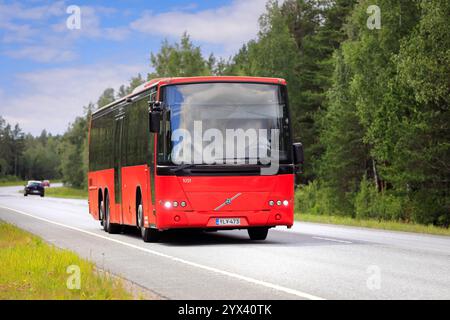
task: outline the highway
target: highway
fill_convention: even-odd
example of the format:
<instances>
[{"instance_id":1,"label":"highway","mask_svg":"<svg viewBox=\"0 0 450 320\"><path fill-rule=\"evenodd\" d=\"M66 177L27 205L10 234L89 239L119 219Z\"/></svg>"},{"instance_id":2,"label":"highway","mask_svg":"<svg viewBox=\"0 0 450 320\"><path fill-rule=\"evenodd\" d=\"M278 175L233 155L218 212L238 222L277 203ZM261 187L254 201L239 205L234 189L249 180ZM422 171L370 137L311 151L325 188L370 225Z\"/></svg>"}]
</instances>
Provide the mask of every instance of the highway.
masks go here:
<instances>
[{"instance_id":1,"label":"highway","mask_svg":"<svg viewBox=\"0 0 450 320\"><path fill-rule=\"evenodd\" d=\"M257 242L250 241L245 230L208 233L202 232L167 232L160 243L144 243L133 229L122 234L110 235L102 230L99 223L89 215L86 201L33 196L25 197L19 193L20 187L1 187L0 192L0 219L36 234L55 246L71 250L92 261L100 268L127 279L149 290L163 299L375 299L450 299L450 237L426 235L297 222L292 229L280 228L270 230L267 241Z\"/></svg>"}]
</instances>

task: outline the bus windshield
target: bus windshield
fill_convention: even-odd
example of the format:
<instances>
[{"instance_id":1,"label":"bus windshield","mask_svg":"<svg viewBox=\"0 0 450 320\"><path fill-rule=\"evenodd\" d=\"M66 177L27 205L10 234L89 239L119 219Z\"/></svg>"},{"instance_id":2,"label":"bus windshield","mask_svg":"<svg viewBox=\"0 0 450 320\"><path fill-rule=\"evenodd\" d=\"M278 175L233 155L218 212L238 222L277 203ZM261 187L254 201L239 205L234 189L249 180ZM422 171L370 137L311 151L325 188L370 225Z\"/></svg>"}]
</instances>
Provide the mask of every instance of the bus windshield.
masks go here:
<instances>
[{"instance_id":1,"label":"bus windshield","mask_svg":"<svg viewBox=\"0 0 450 320\"><path fill-rule=\"evenodd\" d=\"M290 127L284 86L272 84L254 83L225 83L221 82L173 85L166 86L163 93L166 109L162 131L163 142L158 148L158 158L160 163L177 164L266 164L268 158L276 156L281 163L288 163L290 159Z\"/></svg>"}]
</instances>

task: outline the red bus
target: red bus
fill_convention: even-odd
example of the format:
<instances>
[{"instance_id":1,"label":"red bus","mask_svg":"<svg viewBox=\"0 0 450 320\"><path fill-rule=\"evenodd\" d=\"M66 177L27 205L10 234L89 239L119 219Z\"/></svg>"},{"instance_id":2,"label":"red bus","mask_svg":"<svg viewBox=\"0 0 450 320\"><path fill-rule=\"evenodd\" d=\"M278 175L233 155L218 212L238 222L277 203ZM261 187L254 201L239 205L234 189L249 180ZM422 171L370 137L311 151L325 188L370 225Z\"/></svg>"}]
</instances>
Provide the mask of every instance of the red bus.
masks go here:
<instances>
[{"instance_id":1,"label":"red bus","mask_svg":"<svg viewBox=\"0 0 450 320\"><path fill-rule=\"evenodd\" d=\"M292 143L292 133L285 80L276 78L238 77L186 77L154 79L135 89L133 93L92 113L89 129L89 170L88 177L89 199L89 213L110 233L119 233L123 225L134 226L140 229L144 241L149 242L157 241L164 230L189 228L214 230L247 229L251 240L266 240L269 228L277 226L292 227L294 211L294 187L303 162L303 149L301 143Z\"/></svg>"}]
</instances>

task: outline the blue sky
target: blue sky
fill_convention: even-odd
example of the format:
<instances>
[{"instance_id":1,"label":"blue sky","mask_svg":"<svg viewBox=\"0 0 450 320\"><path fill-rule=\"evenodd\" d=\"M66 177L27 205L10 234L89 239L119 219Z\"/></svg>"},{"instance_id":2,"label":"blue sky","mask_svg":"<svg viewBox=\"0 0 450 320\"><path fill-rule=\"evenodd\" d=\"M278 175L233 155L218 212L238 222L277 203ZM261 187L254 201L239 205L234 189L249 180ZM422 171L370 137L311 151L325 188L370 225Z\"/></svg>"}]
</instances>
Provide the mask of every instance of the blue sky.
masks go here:
<instances>
[{"instance_id":1,"label":"blue sky","mask_svg":"<svg viewBox=\"0 0 450 320\"><path fill-rule=\"evenodd\" d=\"M70 121L83 113L82 106L95 101L105 88L112 87L116 89L138 73L145 75L151 71L149 58L151 52L157 52L162 40L176 41L185 30L189 33L194 43L200 46L205 56L212 52L217 56L228 57L235 53L245 42L257 36L259 16L264 12L266 0L183 0L79 1L75 0L67 1L0 1L0 115L11 123L19 123L26 133L39 134L43 128L55 134L64 132ZM65 23L70 15L66 10L71 4L80 7L81 30L70 30Z\"/></svg>"}]
</instances>

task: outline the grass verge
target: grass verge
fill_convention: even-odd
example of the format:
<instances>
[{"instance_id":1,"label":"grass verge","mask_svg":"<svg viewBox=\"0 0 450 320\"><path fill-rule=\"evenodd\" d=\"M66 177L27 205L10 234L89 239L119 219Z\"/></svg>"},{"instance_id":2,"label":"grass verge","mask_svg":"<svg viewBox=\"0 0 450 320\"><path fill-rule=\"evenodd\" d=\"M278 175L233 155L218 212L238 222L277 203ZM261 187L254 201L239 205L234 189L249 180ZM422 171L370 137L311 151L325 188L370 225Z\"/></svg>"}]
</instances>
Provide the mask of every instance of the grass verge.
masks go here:
<instances>
[{"instance_id":1,"label":"grass verge","mask_svg":"<svg viewBox=\"0 0 450 320\"><path fill-rule=\"evenodd\" d=\"M12 225L0 221L0 259L1 263L0 274L0 300L9 299L38 299L75 299L133 299L132 295L125 290L120 280L114 279L106 274L101 275L95 271L95 265L66 250L62 250L47 244L41 239ZM68 266L78 266L80 271L80 289L68 289L67 285L74 273L67 273Z\"/></svg>"},{"instance_id":2,"label":"grass verge","mask_svg":"<svg viewBox=\"0 0 450 320\"><path fill-rule=\"evenodd\" d=\"M0 187L15 186L24 186L26 185L28 181L22 180L10 180L6 181L4 180L0 180ZM62 181L60 180L51 180L50 183L59 183ZM29 179L29 180L33 180L34 179Z\"/></svg>"},{"instance_id":3,"label":"grass verge","mask_svg":"<svg viewBox=\"0 0 450 320\"><path fill-rule=\"evenodd\" d=\"M88 194L87 190L70 187L50 187L45 189L45 196L61 198L80 199L86 199L88 198Z\"/></svg>"},{"instance_id":4,"label":"grass verge","mask_svg":"<svg viewBox=\"0 0 450 320\"><path fill-rule=\"evenodd\" d=\"M24 186L26 183L26 181L16 180L12 181L0 181L0 187L15 186Z\"/></svg>"},{"instance_id":5,"label":"grass verge","mask_svg":"<svg viewBox=\"0 0 450 320\"><path fill-rule=\"evenodd\" d=\"M391 221L383 221L367 219L355 219L350 217L340 216L310 215L312 214L301 214L297 212L295 215L295 219L299 221L321 223L330 224L352 226L388 230L409 232L439 235L450 236L450 229L438 227L431 225L424 225Z\"/></svg>"}]
</instances>

